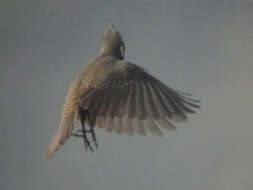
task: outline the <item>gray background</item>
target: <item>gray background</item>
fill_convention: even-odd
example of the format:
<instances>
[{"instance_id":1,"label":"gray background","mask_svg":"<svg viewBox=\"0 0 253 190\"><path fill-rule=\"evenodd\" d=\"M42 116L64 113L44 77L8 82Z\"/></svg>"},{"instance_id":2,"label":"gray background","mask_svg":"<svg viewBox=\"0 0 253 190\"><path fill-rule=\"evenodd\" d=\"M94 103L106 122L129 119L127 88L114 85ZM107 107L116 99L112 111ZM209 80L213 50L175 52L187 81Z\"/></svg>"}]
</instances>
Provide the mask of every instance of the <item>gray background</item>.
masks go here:
<instances>
[{"instance_id":1,"label":"gray background","mask_svg":"<svg viewBox=\"0 0 253 190\"><path fill-rule=\"evenodd\" d=\"M91 1L45 0L41 1L23 0L10 1L2 0L0 4L0 98L0 190L52 189L127 190L133 189L144 190L183 190L187 189L224 190L253 190L253 103L252 99L253 61L253 0L194 0L118 1ZM60 119L61 108L68 86L75 75L87 62L90 57L97 54L102 33L109 23L113 23L121 32L126 42L127 52L127 59L142 66L172 87L192 93L204 101L203 107L198 114L191 116L189 122L183 124L175 131L170 131L162 138L134 136L124 136L98 131L99 149L93 154L83 151L82 142L78 139L70 139L64 147L59 150L52 161L44 161L43 155Z\"/></svg>"}]
</instances>

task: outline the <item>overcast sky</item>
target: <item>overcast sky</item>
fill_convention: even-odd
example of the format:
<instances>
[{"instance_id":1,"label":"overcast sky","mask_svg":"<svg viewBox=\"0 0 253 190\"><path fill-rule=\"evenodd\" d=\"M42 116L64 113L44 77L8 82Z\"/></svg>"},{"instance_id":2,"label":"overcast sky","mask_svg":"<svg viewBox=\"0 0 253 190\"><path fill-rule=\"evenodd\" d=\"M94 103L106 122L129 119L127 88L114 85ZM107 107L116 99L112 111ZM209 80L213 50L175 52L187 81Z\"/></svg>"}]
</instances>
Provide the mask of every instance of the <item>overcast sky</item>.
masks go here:
<instances>
[{"instance_id":1,"label":"overcast sky","mask_svg":"<svg viewBox=\"0 0 253 190\"><path fill-rule=\"evenodd\" d=\"M145 0L140 1L130 0L91 1L79 0L36 0L1 0L0 5L0 99L0 189L9 190L49 189L56 190L84 189L95 190L171 190L253 190L253 87L253 0ZM93 154L83 150L83 145L81 139L71 139L59 150L51 161L44 161L43 155L49 142L54 134L58 124L65 95L69 85L76 74L87 63L90 58L98 53L101 37L104 30L111 23L121 32L126 43L126 59L141 66L173 88L192 93L203 102L203 108L196 114L190 116L189 122L179 125L176 131L167 131L163 138L119 135L96 130L99 146L98 150Z\"/></svg>"}]
</instances>

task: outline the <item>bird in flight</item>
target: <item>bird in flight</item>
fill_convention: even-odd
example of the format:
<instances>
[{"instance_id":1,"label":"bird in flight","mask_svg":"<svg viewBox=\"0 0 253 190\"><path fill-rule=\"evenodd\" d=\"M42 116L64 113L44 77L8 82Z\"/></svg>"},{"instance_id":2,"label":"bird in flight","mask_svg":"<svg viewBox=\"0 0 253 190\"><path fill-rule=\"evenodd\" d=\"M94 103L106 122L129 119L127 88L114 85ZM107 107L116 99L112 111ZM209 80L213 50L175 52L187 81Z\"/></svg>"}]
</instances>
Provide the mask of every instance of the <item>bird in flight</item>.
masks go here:
<instances>
[{"instance_id":1,"label":"bird in flight","mask_svg":"<svg viewBox=\"0 0 253 190\"><path fill-rule=\"evenodd\" d=\"M145 136L148 133L158 136L163 136L161 129L175 129L174 122L183 122L187 120L187 114L195 113L194 108L199 108L200 101L193 99L190 94L173 89L162 82L139 66L124 60L125 54L125 44L119 32L110 24L103 34L101 48L99 54L90 60L88 65L76 76L69 89L63 106L62 115L59 125L46 153L46 158L50 159L61 145L65 143L67 139L73 136L82 138L85 148L92 151L98 147L94 128L98 128L103 129L109 132L114 131L120 134L124 133L130 135L137 134ZM78 120L81 124L81 129L73 132Z\"/></svg>"}]
</instances>

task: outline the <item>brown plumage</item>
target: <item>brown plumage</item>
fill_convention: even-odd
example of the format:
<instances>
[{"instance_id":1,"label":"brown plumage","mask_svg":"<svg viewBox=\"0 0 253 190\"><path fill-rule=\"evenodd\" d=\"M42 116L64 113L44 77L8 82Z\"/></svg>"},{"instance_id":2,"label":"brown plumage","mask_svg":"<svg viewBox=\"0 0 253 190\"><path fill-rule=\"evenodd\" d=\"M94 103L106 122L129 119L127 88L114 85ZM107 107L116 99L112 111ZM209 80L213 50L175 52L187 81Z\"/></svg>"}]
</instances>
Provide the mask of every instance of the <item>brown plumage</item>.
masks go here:
<instances>
[{"instance_id":1,"label":"brown plumage","mask_svg":"<svg viewBox=\"0 0 253 190\"><path fill-rule=\"evenodd\" d=\"M140 67L124 60L125 48L124 43L118 31L112 25L104 32L101 49L99 55L91 60L87 66L80 72L74 80L67 94L63 108L62 117L55 136L52 140L48 148L46 155L47 159L51 158L61 144L62 146L72 134L77 121L80 120L84 128L85 123L89 125L91 130L95 127L103 129L110 132L113 131L120 134L124 133L130 135L136 134L145 135L148 133L159 136L163 135L161 128L166 129L175 129L173 122L182 122L187 120L187 114L196 112L191 108L199 108L198 101L190 98L188 94L174 90L163 83ZM88 140L85 140L86 145L90 144ZM83 136L85 135L83 130Z\"/></svg>"}]
</instances>

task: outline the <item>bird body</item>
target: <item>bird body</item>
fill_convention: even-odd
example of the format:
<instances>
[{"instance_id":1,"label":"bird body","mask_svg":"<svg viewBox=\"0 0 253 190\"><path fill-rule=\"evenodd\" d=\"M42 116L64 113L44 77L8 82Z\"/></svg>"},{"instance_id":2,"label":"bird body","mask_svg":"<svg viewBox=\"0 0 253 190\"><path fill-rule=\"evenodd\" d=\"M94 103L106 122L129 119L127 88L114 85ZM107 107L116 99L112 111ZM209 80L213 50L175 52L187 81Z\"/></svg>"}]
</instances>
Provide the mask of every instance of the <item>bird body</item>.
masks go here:
<instances>
[{"instance_id":1,"label":"bird body","mask_svg":"<svg viewBox=\"0 0 253 190\"><path fill-rule=\"evenodd\" d=\"M61 120L55 135L50 144L46 156L49 160L54 154L54 153L72 134L74 127L79 119L83 128L81 137L84 137L84 141L85 145L91 148L88 140L85 134L85 123L89 125L93 139L96 144L95 134L93 130L95 127L119 133L125 133L131 135L135 134L146 135L148 132L154 135L160 136L164 133L158 128L171 129L176 128L172 122L182 122L187 120L186 114L195 112L192 108L199 108L199 101L189 98L188 94L179 92L169 87L151 75L139 66L124 60L125 50L125 46L120 34L111 24L104 34L101 49L99 55L91 59L89 63L75 78L71 85L67 94L63 108Z\"/></svg>"}]
</instances>

